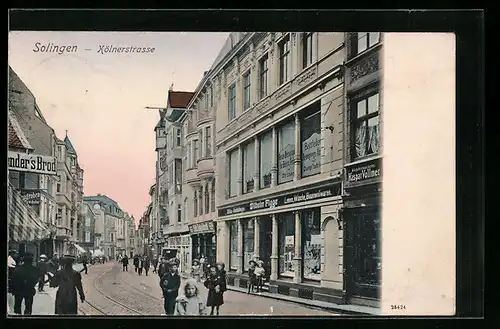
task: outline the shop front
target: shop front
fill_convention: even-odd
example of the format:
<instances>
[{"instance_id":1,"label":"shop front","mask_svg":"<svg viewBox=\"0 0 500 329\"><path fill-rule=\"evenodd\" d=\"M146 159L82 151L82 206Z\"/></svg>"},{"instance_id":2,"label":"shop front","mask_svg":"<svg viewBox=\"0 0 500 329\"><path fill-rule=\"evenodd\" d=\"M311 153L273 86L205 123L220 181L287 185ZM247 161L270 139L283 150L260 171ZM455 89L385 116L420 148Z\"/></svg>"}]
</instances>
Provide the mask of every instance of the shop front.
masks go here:
<instances>
[{"instance_id":1,"label":"shop front","mask_svg":"<svg viewBox=\"0 0 500 329\"><path fill-rule=\"evenodd\" d=\"M381 273L381 181L382 174L381 158L377 157L368 160L345 165L344 196L343 200L344 206L342 214L344 229L344 279L345 301L349 303L364 304L371 306L378 306L380 299Z\"/></svg>"},{"instance_id":2,"label":"shop front","mask_svg":"<svg viewBox=\"0 0 500 329\"><path fill-rule=\"evenodd\" d=\"M203 256L208 264L215 264L216 260L216 223L211 220L201 222L189 225L190 232L192 245L192 259L199 259Z\"/></svg>"},{"instance_id":3,"label":"shop front","mask_svg":"<svg viewBox=\"0 0 500 329\"><path fill-rule=\"evenodd\" d=\"M182 273L190 273L191 265L190 267L191 247L191 241L189 233L179 233L177 234L169 234L168 238L167 238L163 248L176 249L177 251L177 257L180 261L179 266L179 271Z\"/></svg>"},{"instance_id":4,"label":"shop front","mask_svg":"<svg viewBox=\"0 0 500 329\"><path fill-rule=\"evenodd\" d=\"M338 218L338 212L341 207L341 182L337 179L298 188L285 194L269 196L262 200L255 200L228 208L219 209L219 225L226 224L226 233L222 235L228 239L229 252L226 257L228 261L228 284L244 288L248 285L248 269L250 260L262 260L266 271L266 283L264 289L274 293L308 299L338 302L342 300L342 279L338 269L342 259L339 255L339 243L342 237L339 233L337 221L329 221L333 218Z\"/></svg>"}]
</instances>

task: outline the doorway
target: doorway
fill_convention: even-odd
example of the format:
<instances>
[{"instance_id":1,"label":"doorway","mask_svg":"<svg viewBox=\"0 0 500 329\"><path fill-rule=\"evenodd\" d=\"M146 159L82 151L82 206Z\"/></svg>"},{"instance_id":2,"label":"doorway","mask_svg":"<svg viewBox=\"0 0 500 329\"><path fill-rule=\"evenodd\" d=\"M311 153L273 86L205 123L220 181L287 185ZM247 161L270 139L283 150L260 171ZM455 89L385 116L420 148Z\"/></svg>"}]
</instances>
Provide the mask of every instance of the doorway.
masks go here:
<instances>
[{"instance_id":1,"label":"doorway","mask_svg":"<svg viewBox=\"0 0 500 329\"><path fill-rule=\"evenodd\" d=\"M270 216L263 216L259 218L259 257L264 263L265 272L266 280L268 281L270 276L271 270L271 265L272 243L272 221Z\"/></svg>"}]
</instances>

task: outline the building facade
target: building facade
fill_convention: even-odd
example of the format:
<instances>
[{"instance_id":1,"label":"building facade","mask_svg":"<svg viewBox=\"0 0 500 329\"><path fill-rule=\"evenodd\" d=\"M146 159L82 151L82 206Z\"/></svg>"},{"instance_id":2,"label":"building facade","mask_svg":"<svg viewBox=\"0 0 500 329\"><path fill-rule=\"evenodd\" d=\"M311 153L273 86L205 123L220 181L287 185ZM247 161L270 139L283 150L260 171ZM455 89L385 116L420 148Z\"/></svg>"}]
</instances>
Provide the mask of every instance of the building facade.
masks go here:
<instances>
[{"instance_id":1,"label":"building facade","mask_svg":"<svg viewBox=\"0 0 500 329\"><path fill-rule=\"evenodd\" d=\"M156 183L158 196L158 216L161 227L155 239L158 249L165 248L177 249L180 262L179 268L181 272L189 273L191 265L191 243L186 212L188 201L185 194L184 177L186 162L185 137L183 123L188 114L187 107L193 96L193 92L175 91L171 87L168 93L167 107L160 112L160 121L156 128L158 160L158 178Z\"/></svg>"},{"instance_id":2,"label":"building facade","mask_svg":"<svg viewBox=\"0 0 500 329\"><path fill-rule=\"evenodd\" d=\"M217 237L217 258L228 265L229 284L247 286L246 272L249 260L258 258L265 262L267 277L267 285L270 292L310 299L340 302L345 300L344 286L343 233L341 225L344 154L344 112L346 100L344 84L345 38L344 33L244 33L230 36L233 45L207 75L216 85L217 116L216 125L216 169L216 173Z\"/></svg>"},{"instance_id":3,"label":"building facade","mask_svg":"<svg viewBox=\"0 0 500 329\"><path fill-rule=\"evenodd\" d=\"M128 231L127 236L127 254L131 259L135 253L136 255L136 226L135 219L132 215L127 222L127 227Z\"/></svg>"},{"instance_id":4,"label":"building facade","mask_svg":"<svg viewBox=\"0 0 500 329\"><path fill-rule=\"evenodd\" d=\"M82 209L83 207L82 213L83 219L80 225L81 231L82 236L78 242L78 244L86 250L93 252L95 251L96 241L96 222L94 213L90 204L88 203L83 203Z\"/></svg>"},{"instance_id":5,"label":"building facade","mask_svg":"<svg viewBox=\"0 0 500 329\"><path fill-rule=\"evenodd\" d=\"M36 102L34 95L9 65L9 109L8 113L9 133L9 152L22 153L45 157L53 159L56 155L56 136L54 130L49 126ZM41 241L9 241L13 248L19 249L21 253L28 251L36 255L41 254L51 255L55 251L54 244L54 239L56 231L56 218L57 208L55 187L57 178L55 170L50 173L12 170L9 164L9 183L17 190L40 221L49 228L50 233L44 236Z\"/></svg>"}]
</instances>

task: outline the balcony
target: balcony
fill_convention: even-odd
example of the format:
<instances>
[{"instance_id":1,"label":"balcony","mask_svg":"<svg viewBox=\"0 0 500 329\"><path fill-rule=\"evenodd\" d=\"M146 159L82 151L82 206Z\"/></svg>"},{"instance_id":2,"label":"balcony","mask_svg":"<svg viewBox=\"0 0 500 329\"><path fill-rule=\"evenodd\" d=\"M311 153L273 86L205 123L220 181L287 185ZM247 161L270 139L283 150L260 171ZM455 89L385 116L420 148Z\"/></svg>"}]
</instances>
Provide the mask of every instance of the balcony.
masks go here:
<instances>
[{"instance_id":1,"label":"balcony","mask_svg":"<svg viewBox=\"0 0 500 329\"><path fill-rule=\"evenodd\" d=\"M200 183L200 179L198 176L198 169L196 168L191 168L186 171L186 181L190 186L194 186L199 184Z\"/></svg>"},{"instance_id":2,"label":"balcony","mask_svg":"<svg viewBox=\"0 0 500 329\"><path fill-rule=\"evenodd\" d=\"M198 159L197 170L197 177L200 179L210 179L214 177L214 161L213 157L206 157L199 160Z\"/></svg>"}]
</instances>

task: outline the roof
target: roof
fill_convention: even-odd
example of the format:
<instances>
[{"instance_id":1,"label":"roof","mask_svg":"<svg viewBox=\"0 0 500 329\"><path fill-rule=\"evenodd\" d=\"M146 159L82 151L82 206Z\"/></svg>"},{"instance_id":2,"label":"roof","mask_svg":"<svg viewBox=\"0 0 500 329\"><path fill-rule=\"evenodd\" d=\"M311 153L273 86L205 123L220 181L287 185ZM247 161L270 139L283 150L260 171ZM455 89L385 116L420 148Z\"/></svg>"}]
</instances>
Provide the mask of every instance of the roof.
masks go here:
<instances>
[{"instance_id":1,"label":"roof","mask_svg":"<svg viewBox=\"0 0 500 329\"><path fill-rule=\"evenodd\" d=\"M119 208L120 208L117 202L105 195L99 195L95 196L84 196L83 200L86 201L94 201L101 202L107 205L113 205Z\"/></svg>"},{"instance_id":2,"label":"roof","mask_svg":"<svg viewBox=\"0 0 500 329\"><path fill-rule=\"evenodd\" d=\"M168 106L173 109L177 108L181 108L182 109L186 108L190 101L194 95L194 92L178 91L169 90L168 95Z\"/></svg>"},{"instance_id":3,"label":"roof","mask_svg":"<svg viewBox=\"0 0 500 329\"><path fill-rule=\"evenodd\" d=\"M16 117L13 112L9 109L8 116L8 123L9 135L8 146L13 148L17 148L33 150L33 148L22 131L22 130L18 122Z\"/></svg>"},{"instance_id":4,"label":"roof","mask_svg":"<svg viewBox=\"0 0 500 329\"><path fill-rule=\"evenodd\" d=\"M76 151L73 146L68 136L66 136L64 140L64 144L65 143L69 153L77 154L76 153Z\"/></svg>"}]
</instances>

